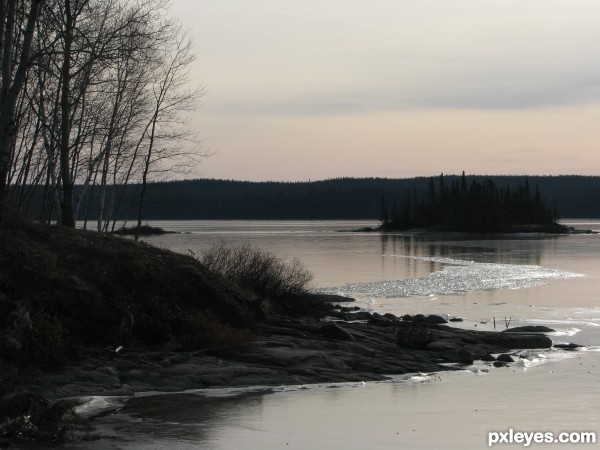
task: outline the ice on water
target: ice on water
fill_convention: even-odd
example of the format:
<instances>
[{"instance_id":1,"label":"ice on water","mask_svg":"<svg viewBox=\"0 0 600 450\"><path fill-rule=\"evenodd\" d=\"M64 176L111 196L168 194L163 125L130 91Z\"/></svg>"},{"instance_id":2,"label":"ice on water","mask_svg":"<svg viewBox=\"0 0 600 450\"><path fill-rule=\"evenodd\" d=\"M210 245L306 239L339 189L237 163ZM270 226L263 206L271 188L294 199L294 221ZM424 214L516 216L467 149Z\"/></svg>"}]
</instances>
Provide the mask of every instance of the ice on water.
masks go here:
<instances>
[{"instance_id":1,"label":"ice on water","mask_svg":"<svg viewBox=\"0 0 600 450\"><path fill-rule=\"evenodd\" d=\"M543 284L550 280L565 279L584 276L580 274L541 267L534 265L526 265L483 263L447 258L424 257L412 258L444 264L443 269L418 278L395 280L376 281L372 282L348 284L340 287L322 289L323 292L330 293L352 295L366 295L383 298L415 296L448 295L459 295L467 292L481 290L516 289L527 288Z\"/></svg>"}]
</instances>

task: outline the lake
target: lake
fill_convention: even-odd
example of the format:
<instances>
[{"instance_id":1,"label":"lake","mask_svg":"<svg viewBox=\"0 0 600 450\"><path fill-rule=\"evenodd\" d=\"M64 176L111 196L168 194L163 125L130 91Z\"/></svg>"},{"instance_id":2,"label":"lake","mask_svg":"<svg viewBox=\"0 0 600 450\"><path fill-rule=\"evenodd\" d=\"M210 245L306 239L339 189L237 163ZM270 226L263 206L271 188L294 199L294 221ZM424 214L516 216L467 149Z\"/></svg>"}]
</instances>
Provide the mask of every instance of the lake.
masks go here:
<instances>
[{"instance_id":1,"label":"lake","mask_svg":"<svg viewBox=\"0 0 600 450\"><path fill-rule=\"evenodd\" d=\"M464 370L438 374L396 375L389 382L203 390L182 394L138 396L119 411L97 417L92 423L105 440L64 444L60 448L135 449L149 448L210 449L488 449L488 432L560 432L600 432L600 235L576 235L562 236L522 235L495 237L437 234L347 232L376 223L351 221L156 221L149 224L179 233L144 238L153 245L181 252L201 253L220 241L258 246L286 259L299 258L315 276L311 289L357 298L355 304L366 310L399 315L407 313L430 313L464 318L460 326L489 330L522 325L547 325L557 331L549 336L556 342L574 342L588 346L578 352L556 351L530 352L509 368L494 368L480 362ZM89 414L105 407L108 402L126 403L127 399L91 399L81 410ZM600 230L600 221L564 220L578 228ZM531 443L531 448L550 448L555 445ZM499 444L493 447L508 448L515 445Z\"/></svg>"}]
</instances>

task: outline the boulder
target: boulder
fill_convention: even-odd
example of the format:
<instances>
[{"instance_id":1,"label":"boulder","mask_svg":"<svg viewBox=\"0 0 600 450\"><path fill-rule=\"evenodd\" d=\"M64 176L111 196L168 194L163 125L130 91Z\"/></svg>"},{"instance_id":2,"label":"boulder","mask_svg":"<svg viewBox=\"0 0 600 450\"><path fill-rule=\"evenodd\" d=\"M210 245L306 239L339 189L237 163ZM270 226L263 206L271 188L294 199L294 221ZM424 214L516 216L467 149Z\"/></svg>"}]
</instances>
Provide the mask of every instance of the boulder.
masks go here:
<instances>
[{"instance_id":1,"label":"boulder","mask_svg":"<svg viewBox=\"0 0 600 450\"><path fill-rule=\"evenodd\" d=\"M412 317L412 321L415 322L420 322L424 323L426 321L426 317L422 314L416 314L416 315Z\"/></svg>"},{"instance_id":2,"label":"boulder","mask_svg":"<svg viewBox=\"0 0 600 450\"><path fill-rule=\"evenodd\" d=\"M514 360L510 355L506 354L501 354L495 359L498 361L506 363L513 362L514 362Z\"/></svg>"},{"instance_id":3,"label":"boulder","mask_svg":"<svg viewBox=\"0 0 600 450\"><path fill-rule=\"evenodd\" d=\"M459 317L454 317L449 319L450 322L463 322L463 319Z\"/></svg>"},{"instance_id":4,"label":"boulder","mask_svg":"<svg viewBox=\"0 0 600 450\"><path fill-rule=\"evenodd\" d=\"M413 316L410 315L410 314L406 314L401 317L401 320L406 321L411 321L413 320Z\"/></svg>"},{"instance_id":5,"label":"boulder","mask_svg":"<svg viewBox=\"0 0 600 450\"><path fill-rule=\"evenodd\" d=\"M504 330L501 332L512 333L539 333L554 332L555 330L545 326L521 326L519 327L515 327Z\"/></svg>"},{"instance_id":6,"label":"boulder","mask_svg":"<svg viewBox=\"0 0 600 450\"><path fill-rule=\"evenodd\" d=\"M580 348L583 348L584 346L572 343L568 343L570 344L556 344L552 346L555 348L557 348L565 350L576 350Z\"/></svg>"},{"instance_id":7,"label":"boulder","mask_svg":"<svg viewBox=\"0 0 600 450\"><path fill-rule=\"evenodd\" d=\"M449 362L467 364L472 364L474 360L472 353L468 350L452 342L439 340L430 343L426 346L426 350L439 352L441 357L445 360Z\"/></svg>"},{"instance_id":8,"label":"boulder","mask_svg":"<svg viewBox=\"0 0 600 450\"><path fill-rule=\"evenodd\" d=\"M441 317L437 315L429 315L425 318L425 322L431 324L443 324L448 323L448 321Z\"/></svg>"},{"instance_id":9,"label":"boulder","mask_svg":"<svg viewBox=\"0 0 600 450\"><path fill-rule=\"evenodd\" d=\"M374 314L373 318L370 319L368 323L374 325L386 327L390 327L394 326L394 321L391 320L382 316L376 317Z\"/></svg>"},{"instance_id":10,"label":"boulder","mask_svg":"<svg viewBox=\"0 0 600 450\"><path fill-rule=\"evenodd\" d=\"M366 320L370 320L372 317L371 313L363 311L357 311L359 312L348 313L344 314L344 319L347 321Z\"/></svg>"},{"instance_id":11,"label":"boulder","mask_svg":"<svg viewBox=\"0 0 600 450\"><path fill-rule=\"evenodd\" d=\"M386 313L382 316L390 320L394 321L398 320L398 317L393 314L389 313Z\"/></svg>"},{"instance_id":12,"label":"boulder","mask_svg":"<svg viewBox=\"0 0 600 450\"><path fill-rule=\"evenodd\" d=\"M478 341L491 345L508 349L549 348L553 345L551 339L544 335L539 333L514 333L492 332L480 332L480 334L476 334L475 337Z\"/></svg>"},{"instance_id":13,"label":"boulder","mask_svg":"<svg viewBox=\"0 0 600 450\"><path fill-rule=\"evenodd\" d=\"M465 349L461 348L457 348L443 352L442 355L443 358L450 362L465 364L473 364L474 358L471 352Z\"/></svg>"}]
</instances>

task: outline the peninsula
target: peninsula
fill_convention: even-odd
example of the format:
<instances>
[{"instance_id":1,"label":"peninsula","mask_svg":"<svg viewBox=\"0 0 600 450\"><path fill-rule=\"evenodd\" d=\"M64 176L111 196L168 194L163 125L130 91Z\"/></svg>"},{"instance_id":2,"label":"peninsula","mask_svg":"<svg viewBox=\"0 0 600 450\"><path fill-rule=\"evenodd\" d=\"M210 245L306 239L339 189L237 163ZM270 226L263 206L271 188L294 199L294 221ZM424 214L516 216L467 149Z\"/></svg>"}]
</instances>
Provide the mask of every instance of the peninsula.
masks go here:
<instances>
[{"instance_id":1,"label":"peninsula","mask_svg":"<svg viewBox=\"0 0 600 450\"><path fill-rule=\"evenodd\" d=\"M77 404L63 399L87 395L129 395L149 391L173 392L196 388L381 380L395 374L452 370L482 359L499 366L506 363L493 356L524 348L549 348L553 342L543 334L481 332L450 327L436 316L403 318L358 312L343 298L312 293L301 286L309 278L300 266L282 266L268 254L258 253L261 263L275 273L293 275L285 286L254 272L252 280L262 280L260 286L248 287L239 276L234 280L219 274L219 252L212 261L172 252L111 235L35 223L25 219L15 207L0 211L0 318L0 439L61 440L80 425L72 409Z\"/></svg>"}]
</instances>

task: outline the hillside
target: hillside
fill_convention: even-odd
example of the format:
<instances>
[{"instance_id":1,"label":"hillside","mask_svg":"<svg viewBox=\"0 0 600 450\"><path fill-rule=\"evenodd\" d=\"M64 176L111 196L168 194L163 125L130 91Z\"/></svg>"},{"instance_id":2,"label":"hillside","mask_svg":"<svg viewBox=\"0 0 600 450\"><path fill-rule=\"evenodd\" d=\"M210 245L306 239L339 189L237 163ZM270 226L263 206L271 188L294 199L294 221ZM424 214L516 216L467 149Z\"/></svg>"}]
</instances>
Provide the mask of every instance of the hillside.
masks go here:
<instances>
[{"instance_id":1,"label":"hillside","mask_svg":"<svg viewBox=\"0 0 600 450\"><path fill-rule=\"evenodd\" d=\"M380 217L381 197L390 203L395 199L401 200L407 190L415 189L418 196L423 197L427 195L429 178L420 177L407 179L365 178L344 178L307 182L257 182L204 179L149 184L144 206L144 220L238 219L299 220L371 219L376 220ZM538 186L543 202L551 208L557 210L559 217L566 218L600 217L600 177L584 176L490 176L498 188L509 187L513 189L528 178L533 190ZM139 186L133 185L128 187L114 186L107 191L107 201L110 218L135 220L137 216L137 204L139 197ZM78 220L96 221L98 212L98 189L88 188L82 193L82 186L75 187L75 202L80 205ZM24 208L36 217L40 217L43 192L24 191L16 193ZM467 183L471 183L473 179L482 181L485 176L467 176ZM445 175L448 184L458 180L459 176Z\"/></svg>"}]
</instances>

